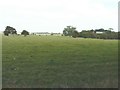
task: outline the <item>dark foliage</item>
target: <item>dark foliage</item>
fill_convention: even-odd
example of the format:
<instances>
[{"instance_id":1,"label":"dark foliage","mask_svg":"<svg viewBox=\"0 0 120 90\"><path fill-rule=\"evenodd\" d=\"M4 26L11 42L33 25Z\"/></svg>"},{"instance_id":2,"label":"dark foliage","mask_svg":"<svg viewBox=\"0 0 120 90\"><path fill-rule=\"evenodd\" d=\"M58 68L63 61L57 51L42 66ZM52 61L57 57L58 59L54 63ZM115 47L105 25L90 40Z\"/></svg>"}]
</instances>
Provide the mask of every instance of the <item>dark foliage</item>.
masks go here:
<instances>
[{"instance_id":1,"label":"dark foliage","mask_svg":"<svg viewBox=\"0 0 120 90\"><path fill-rule=\"evenodd\" d=\"M79 36L79 34L75 27L70 26L66 26L68 27L64 28L63 33L63 35L67 36L71 36L75 38Z\"/></svg>"},{"instance_id":2,"label":"dark foliage","mask_svg":"<svg viewBox=\"0 0 120 90\"><path fill-rule=\"evenodd\" d=\"M109 28L108 30L104 30L103 28L92 30L94 29L90 30L83 30L80 32L76 31L76 28L69 26L66 27L68 28L64 28L63 33L65 36L72 36L74 38L78 37L87 38L91 38L104 39L120 39L120 32L115 32L110 30L113 30L113 28Z\"/></svg>"},{"instance_id":3,"label":"dark foliage","mask_svg":"<svg viewBox=\"0 0 120 90\"><path fill-rule=\"evenodd\" d=\"M27 36L28 34L29 36L29 32L25 30L24 29L21 33L21 35Z\"/></svg>"},{"instance_id":4,"label":"dark foliage","mask_svg":"<svg viewBox=\"0 0 120 90\"><path fill-rule=\"evenodd\" d=\"M17 32L15 28L8 26L5 28L4 35L8 36L10 34L17 34Z\"/></svg>"}]
</instances>

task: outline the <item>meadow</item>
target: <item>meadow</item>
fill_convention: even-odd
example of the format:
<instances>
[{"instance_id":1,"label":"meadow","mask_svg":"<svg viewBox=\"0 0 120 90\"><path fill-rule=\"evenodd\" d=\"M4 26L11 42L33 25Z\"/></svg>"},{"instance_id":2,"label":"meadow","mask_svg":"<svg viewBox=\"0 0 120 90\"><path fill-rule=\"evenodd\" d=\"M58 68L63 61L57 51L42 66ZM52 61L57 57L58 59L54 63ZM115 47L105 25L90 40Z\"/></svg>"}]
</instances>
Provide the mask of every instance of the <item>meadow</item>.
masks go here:
<instances>
[{"instance_id":1,"label":"meadow","mask_svg":"<svg viewBox=\"0 0 120 90\"><path fill-rule=\"evenodd\" d=\"M118 86L118 40L112 40L92 39L76 38L60 36L26 36L28 37L20 36L3 36L2 39L2 78L3 88L117 88Z\"/></svg>"}]
</instances>

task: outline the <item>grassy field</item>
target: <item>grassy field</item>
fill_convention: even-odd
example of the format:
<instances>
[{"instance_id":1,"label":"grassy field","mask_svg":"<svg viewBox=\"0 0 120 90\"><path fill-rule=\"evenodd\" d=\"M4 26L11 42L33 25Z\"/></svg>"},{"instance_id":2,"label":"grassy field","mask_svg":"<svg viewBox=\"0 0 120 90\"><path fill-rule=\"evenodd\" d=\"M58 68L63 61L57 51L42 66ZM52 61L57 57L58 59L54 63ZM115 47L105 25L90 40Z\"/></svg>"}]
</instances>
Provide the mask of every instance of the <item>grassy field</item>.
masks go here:
<instances>
[{"instance_id":1,"label":"grassy field","mask_svg":"<svg viewBox=\"0 0 120 90\"><path fill-rule=\"evenodd\" d=\"M75 88L79 87L80 88L109 88L113 88L118 87L118 41L116 40L108 40L88 39L76 38L60 36L29 36L25 37L21 36L12 36L6 37L8 36L3 36L2 39L2 45L3 43L2 51L2 55L3 73L2 71L3 77L2 76L3 84L3 88L7 87L10 88L20 88L18 87L25 88Z\"/></svg>"}]
</instances>

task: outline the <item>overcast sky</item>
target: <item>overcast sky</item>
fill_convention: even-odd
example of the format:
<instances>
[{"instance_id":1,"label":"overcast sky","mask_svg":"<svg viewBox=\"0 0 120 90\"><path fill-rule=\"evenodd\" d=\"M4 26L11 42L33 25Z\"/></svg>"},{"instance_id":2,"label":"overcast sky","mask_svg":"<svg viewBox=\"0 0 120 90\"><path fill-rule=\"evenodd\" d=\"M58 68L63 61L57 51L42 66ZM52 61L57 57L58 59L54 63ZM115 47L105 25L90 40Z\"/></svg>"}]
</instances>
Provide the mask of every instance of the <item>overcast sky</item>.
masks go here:
<instances>
[{"instance_id":1,"label":"overcast sky","mask_svg":"<svg viewBox=\"0 0 120 90\"><path fill-rule=\"evenodd\" d=\"M69 25L76 27L78 31L89 29L103 28L105 29L112 28L115 30L113 31L118 31L118 1L120 0L0 0L0 31L4 31L5 27L7 26L11 26L15 28L19 32L23 30L27 30L30 32L62 32L65 27Z\"/></svg>"}]
</instances>

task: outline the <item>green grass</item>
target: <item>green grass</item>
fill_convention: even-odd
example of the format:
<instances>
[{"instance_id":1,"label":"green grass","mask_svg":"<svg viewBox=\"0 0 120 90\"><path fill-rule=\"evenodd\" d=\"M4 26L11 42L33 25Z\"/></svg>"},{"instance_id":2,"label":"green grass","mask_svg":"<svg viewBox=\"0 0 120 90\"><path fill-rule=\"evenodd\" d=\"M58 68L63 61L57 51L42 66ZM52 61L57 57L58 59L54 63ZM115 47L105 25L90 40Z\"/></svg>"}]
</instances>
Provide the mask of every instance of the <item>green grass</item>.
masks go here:
<instances>
[{"instance_id":1,"label":"green grass","mask_svg":"<svg viewBox=\"0 0 120 90\"><path fill-rule=\"evenodd\" d=\"M77 88L75 87L84 88L93 88L97 87L97 88L101 87L106 88L114 88L118 87L118 41L116 40L106 40L90 39L86 39L57 36L29 36L25 37L21 36L11 36L7 37L3 36L2 59L3 57L3 78L2 76L3 82L3 87L20 88L18 87L27 88Z\"/></svg>"}]
</instances>

